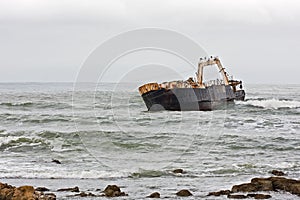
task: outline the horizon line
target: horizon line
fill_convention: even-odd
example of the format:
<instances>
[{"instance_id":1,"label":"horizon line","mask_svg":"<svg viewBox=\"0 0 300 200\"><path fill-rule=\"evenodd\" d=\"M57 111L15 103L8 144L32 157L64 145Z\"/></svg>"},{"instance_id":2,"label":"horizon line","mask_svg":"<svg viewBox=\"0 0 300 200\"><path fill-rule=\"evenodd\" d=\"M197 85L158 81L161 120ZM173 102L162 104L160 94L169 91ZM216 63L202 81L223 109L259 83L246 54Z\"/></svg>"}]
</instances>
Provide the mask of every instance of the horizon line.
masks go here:
<instances>
[{"instance_id":1,"label":"horizon line","mask_svg":"<svg viewBox=\"0 0 300 200\"><path fill-rule=\"evenodd\" d=\"M78 82L74 81L0 81L0 84L13 84L20 83L37 84L50 84L59 83L64 84L62 83L69 84L81 83L90 84L97 84L101 83L108 84L127 83L139 83L143 84L143 82L131 81L133 82L98 82L82 81ZM284 84L268 82L264 82L248 83L243 82L244 85L259 85L263 84L270 85L300 85L300 83L284 83ZM158 80L157 82L159 82ZM145 83L147 83L146 81Z\"/></svg>"}]
</instances>

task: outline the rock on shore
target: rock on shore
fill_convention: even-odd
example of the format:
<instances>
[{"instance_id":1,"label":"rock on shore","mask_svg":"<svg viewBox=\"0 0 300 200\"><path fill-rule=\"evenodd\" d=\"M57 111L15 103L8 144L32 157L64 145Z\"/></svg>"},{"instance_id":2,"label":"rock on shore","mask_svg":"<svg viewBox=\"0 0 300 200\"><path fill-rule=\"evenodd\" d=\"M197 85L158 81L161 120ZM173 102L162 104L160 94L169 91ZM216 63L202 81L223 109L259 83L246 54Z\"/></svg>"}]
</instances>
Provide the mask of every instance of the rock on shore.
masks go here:
<instances>
[{"instance_id":1,"label":"rock on shore","mask_svg":"<svg viewBox=\"0 0 300 200\"><path fill-rule=\"evenodd\" d=\"M128 195L123 192L122 193L120 187L116 186L118 185L108 185L104 190L103 192L106 197L115 197L122 196L126 196Z\"/></svg>"},{"instance_id":2,"label":"rock on shore","mask_svg":"<svg viewBox=\"0 0 300 200\"><path fill-rule=\"evenodd\" d=\"M252 197L256 199L267 199L272 197L270 195L260 194L253 194L253 192L268 191L283 191L288 192L292 194L300 196L300 180L290 179L282 177L270 177L268 178L253 178L250 183L245 183L238 185L234 185L231 190L223 190L216 192L211 192L207 195L210 196L214 196L227 195L228 198L233 198L240 199L245 198ZM231 193L250 193L252 194L244 195L236 195Z\"/></svg>"},{"instance_id":3,"label":"rock on shore","mask_svg":"<svg viewBox=\"0 0 300 200\"><path fill-rule=\"evenodd\" d=\"M184 189L179 191L175 194L178 196L184 197L189 196L193 196L193 194L188 190Z\"/></svg>"},{"instance_id":4,"label":"rock on shore","mask_svg":"<svg viewBox=\"0 0 300 200\"><path fill-rule=\"evenodd\" d=\"M160 193L156 192L153 193L146 197L149 198L160 198Z\"/></svg>"},{"instance_id":5,"label":"rock on shore","mask_svg":"<svg viewBox=\"0 0 300 200\"><path fill-rule=\"evenodd\" d=\"M274 170L270 171L270 173L276 176L283 176L287 175L283 172L278 170Z\"/></svg>"},{"instance_id":6,"label":"rock on shore","mask_svg":"<svg viewBox=\"0 0 300 200\"><path fill-rule=\"evenodd\" d=\"M184 170L179 168L180 169L174 169L172 172L175 174L183 174L184 172Z\"/></svg>"},{"instance_id":7,"label":"rock on shore","mask_svg":"<svg viewBox=\"0 0 300 200\"><path fill-rule=\"evenodd\" d=\"M6 184L0 183L0 199L7 200L55 200L56 198L57 197L53 194L45 194L42 192L36 190L31 186L26 186L16 187Z\"/></svg>"},{"instance_id":8,"label":"rock on shore","mask_svg":"<svg viewBox=\"0 0 300 200\"><path fill-rule=\"evenodd\" d=\"M79 188L80 187L76 186L72 188L65 188L59 189L56 191L61 192L80 192Z\"/></svg>"},{"instance_id":9,"label":"rock on shore","mask_svg":"<svg viewBox=\"0 0 300 200\"><path fill-rule=\"evenodd\" d=\"M283 177L270 177L268 178L253 178L250 183L247 183L233 186L231 191L234 192L248 192L267 191L276 191L280 190L284 191L300 196L300 181L298 180L285 178Z\"/></svg>"}]
</instances>

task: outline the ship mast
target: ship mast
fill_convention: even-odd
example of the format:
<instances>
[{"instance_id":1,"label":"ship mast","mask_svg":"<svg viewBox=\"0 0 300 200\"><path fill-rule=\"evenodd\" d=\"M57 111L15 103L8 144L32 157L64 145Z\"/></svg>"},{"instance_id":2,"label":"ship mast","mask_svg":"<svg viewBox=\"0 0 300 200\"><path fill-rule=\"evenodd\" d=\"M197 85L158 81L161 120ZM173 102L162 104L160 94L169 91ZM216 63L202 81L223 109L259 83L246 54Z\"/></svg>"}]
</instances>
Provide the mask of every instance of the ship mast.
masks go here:
<instances>
[{"instance_id":1,"label":"ship mast","mask_svg":"<svg viewBox=\"0 0 300 200\"><path fill-rule=\"evenodd\" d=\"M207 66L216 64L218 66L219 70L221 73L223 77L224 83L225 85L229 85L229 82L228 77L225 71L225 69L222 65L218 57L211 57L207 59L206 58L204 59L200 58L200 62L198 64L197 80L200 87L201 88L205 88L204 84L203 83L203 68Z\"/></svg>"}]
</instances>

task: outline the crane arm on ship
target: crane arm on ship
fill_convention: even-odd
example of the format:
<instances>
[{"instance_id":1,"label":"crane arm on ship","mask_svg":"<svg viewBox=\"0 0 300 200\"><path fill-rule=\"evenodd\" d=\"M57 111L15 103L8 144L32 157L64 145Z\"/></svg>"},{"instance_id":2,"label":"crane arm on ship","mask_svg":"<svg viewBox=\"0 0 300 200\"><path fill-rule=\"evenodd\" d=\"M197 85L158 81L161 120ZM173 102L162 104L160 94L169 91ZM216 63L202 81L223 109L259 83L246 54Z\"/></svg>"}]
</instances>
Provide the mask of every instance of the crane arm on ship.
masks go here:
<instances>
[{"instance_id":1,"label":"crane arm on ship","mask_svg":"<svg viewBox=\"0 0 300 200\"><path fill-rule=\"evenodd\" d=\"M203 69L204 67L216 64L218 66L219 70L223 77L224 83L225 85L229 85L229 82L228 77L225 71L225 69L222 65L218 57L210 57L210 58L206 60L204 59L200 59L200 61L198 65L197 80L200 88L205 88L203 81Z\"/></svg>"}]
</instances>

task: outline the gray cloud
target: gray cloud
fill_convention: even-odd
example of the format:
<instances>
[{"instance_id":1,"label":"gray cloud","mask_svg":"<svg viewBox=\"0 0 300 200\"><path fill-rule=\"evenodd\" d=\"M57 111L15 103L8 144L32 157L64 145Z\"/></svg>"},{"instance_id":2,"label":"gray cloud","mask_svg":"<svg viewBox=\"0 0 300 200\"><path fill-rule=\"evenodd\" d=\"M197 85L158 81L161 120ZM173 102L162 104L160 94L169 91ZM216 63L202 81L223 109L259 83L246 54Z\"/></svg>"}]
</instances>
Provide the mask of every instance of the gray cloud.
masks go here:
<instances>
[{"instance_id":1,"label":"gray cloud","mask_svg":"<svg viewBox=\"0 0 300 200\"><path fill-rule=\"evenodd\" d=\"M186 34L205 47L209 53L220 56L230 72L250 83L300 83L298 76L300 72L297 61L300 50L300 42L299 38L300 28L300 3L291 0L279 1L264 0L260 1L216 0L192 1L174 0L161 1L155 0L136 0L126 1L108 0L100 1L92 0L88 1L70 0L1 0L0 5L0 60L0 81L74 81L80 66L92 50L107 39L121 32L144 27L158 27L170 29Z\"/></svg>"}]
</instances>

